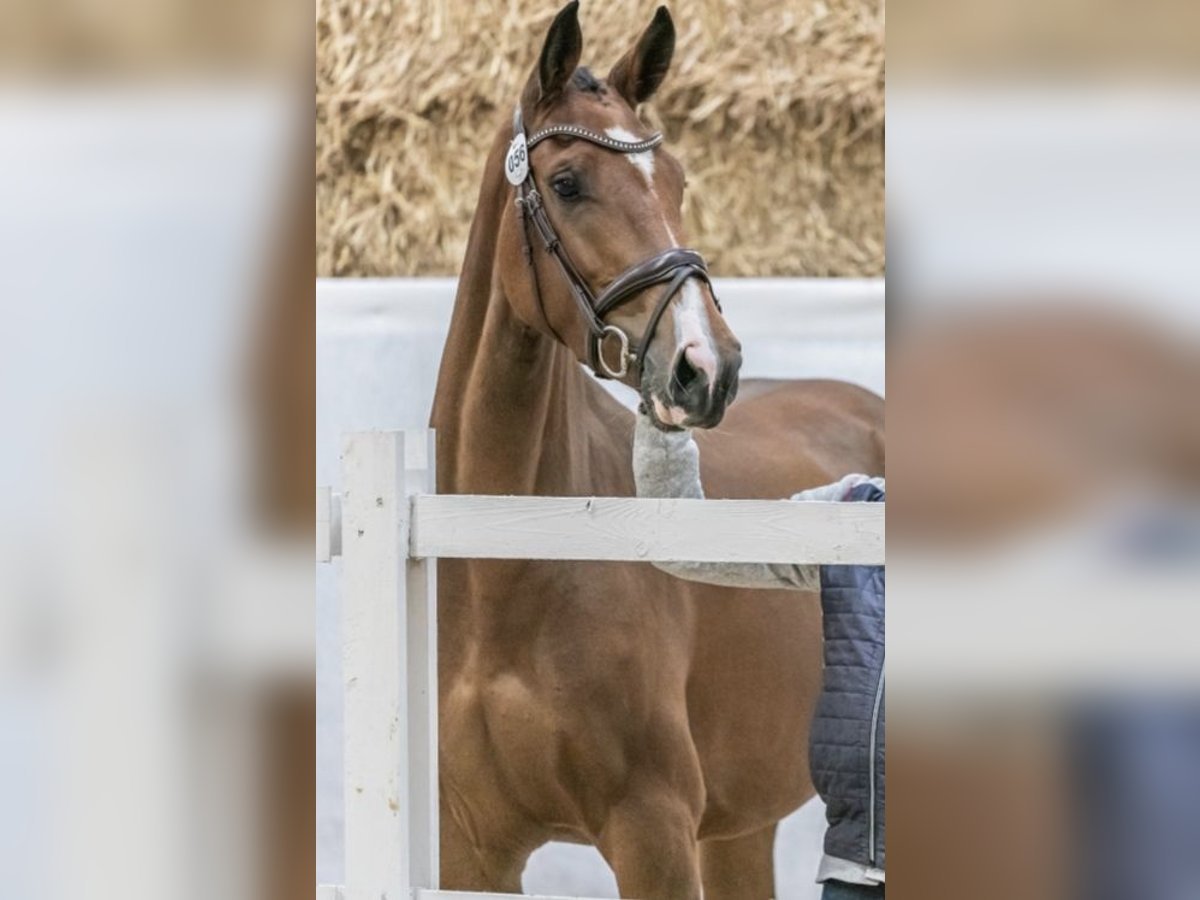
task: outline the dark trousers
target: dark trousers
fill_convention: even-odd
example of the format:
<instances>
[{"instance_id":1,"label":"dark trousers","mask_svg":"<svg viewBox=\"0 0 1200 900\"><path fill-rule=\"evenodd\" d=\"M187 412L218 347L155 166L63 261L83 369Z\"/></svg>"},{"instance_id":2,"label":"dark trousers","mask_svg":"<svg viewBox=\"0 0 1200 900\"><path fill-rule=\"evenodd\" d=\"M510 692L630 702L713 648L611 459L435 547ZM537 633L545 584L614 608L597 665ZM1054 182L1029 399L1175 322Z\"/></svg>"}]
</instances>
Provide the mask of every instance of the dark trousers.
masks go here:
<instances>
[{"instance_id":1,"label":"dark trousers","mask_svg":"<svg viewBox=\"0 0 1200 900\"><path fill-rule=\"evenodd\" d=\"M831 880L824 883L824 887L821 900L882 900L884 896L884 885L878 885L868 886Z\"/></svg>"}]
</instances>

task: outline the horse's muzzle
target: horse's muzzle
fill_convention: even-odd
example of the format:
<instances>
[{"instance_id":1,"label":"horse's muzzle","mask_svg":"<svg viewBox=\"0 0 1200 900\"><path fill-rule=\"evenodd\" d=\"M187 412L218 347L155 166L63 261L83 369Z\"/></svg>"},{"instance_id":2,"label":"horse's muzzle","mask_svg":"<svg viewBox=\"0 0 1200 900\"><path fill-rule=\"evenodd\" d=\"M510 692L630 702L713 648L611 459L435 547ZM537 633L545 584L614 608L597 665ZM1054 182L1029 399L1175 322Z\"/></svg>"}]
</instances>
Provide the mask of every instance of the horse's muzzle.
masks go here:
<instances>
[{"instance_id":1,"label":"horse's muzzle","mask_svg":"<svg viewBox=\"0 0 1200 900\"><path fill-rule=\"evenodd\" d=\"M693 365L685 352L679 352L658 394L661 402L677 420L666 424L683 425L687 427L710 428L719 424L728 406L736 396L740 366L742 361L740 352L725 352L718 357L715 370L711 373Z\"/></svg>"}]
</instances>

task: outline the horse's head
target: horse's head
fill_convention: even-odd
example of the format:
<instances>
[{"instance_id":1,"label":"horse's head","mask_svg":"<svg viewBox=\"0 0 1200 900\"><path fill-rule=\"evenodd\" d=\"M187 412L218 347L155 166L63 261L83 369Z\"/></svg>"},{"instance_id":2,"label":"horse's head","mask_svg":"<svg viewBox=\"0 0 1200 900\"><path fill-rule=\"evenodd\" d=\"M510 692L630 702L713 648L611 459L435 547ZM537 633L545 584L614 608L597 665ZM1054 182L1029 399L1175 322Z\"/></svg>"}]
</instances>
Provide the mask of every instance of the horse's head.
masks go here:
<instances>
[{"instance_id":1,"label":"horse's head","mask_svg":"<svg viewBox=\"0 0 1200 900\"><path fill-rule=\"evenodd\" d=\"M506 129L501 142L509 149L504 164L514 202L507 205L499 239L502 283L518 315L527 325L561 341L600 375L616 378L637 389L661 426L714 427L736 394L741 346L721 316L702 257L684 248L681 210L685 181L682 167L637 116L637 107L655 93L667 73L675 42L674 22L662 6L646 30L603 80L578 65L583 42L574 1L558 14L549 30L537 64L523 92L511 130Z\"/></svg>"}]
</instances>

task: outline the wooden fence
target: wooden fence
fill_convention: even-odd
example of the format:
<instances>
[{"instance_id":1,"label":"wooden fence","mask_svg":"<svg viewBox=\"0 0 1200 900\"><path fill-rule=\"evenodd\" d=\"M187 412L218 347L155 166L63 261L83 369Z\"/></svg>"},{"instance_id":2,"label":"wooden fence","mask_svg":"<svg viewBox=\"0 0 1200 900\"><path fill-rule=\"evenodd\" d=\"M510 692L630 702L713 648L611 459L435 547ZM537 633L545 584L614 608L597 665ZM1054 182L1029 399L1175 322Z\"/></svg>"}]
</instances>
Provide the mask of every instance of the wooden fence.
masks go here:
<instances>
[{"instance_id":1,"label":"wooden fence","mask_svg":"<svg viewBox=\"0 0 1200 900\"><path fill-rule=\"evenodd\" d=\"M438 891L436 557L592 560L882 564L884 555L884 504L797 503L785 501L677 500L436 495L432 430L347 434L342 444L343 494L317 488L317 560L343 559L341 587L344 707L345 885L318 885L317 900L507 900L507 896Z\"/></svg>"}]
</instances>

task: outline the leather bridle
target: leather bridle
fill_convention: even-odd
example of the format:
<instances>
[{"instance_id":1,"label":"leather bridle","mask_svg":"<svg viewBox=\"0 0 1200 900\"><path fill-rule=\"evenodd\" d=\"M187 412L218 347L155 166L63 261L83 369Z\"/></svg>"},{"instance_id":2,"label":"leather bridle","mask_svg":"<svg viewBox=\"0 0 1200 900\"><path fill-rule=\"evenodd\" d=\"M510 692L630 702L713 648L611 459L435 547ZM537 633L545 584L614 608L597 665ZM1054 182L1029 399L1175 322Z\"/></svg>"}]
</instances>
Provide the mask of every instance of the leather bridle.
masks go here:
<instances>
[{"instance_id":1,"label":"leather bridle","mask_svg":"<svg viewBox=\"0 0 1200 900\"><path fill-rule=\"evenodd\" d=\"M505 161L507 178L516 188L516 205L522 220L521 229L524 255L529 264L535 296L542 317L554 335L565 344L549 322L543 303L528 234L531 225L546 252L555 259L587 329L586 346L587 362L597 377L621 379L632 370L640 383L645 352L669 303L688 278L700 277L711 287L706 262L697 251L681 248L669 248L626 269L596 296L567 253L547 215L543 201L534 181L528 155L539 142L551 137L563 137L587 141L607 150L627 154L651 151L663 141L662 133L656 133L645 140L633 142L621 141L576 125L555 125L540 129L526 140L520 105L514 112L513 129L514 137ZM628 334L617 326L606 324L605 317L644 290L658 284L667 285L659 297L639 342L633 344ZM618 345L620 355L618 365L611 366L603 351L613 340Z\"/></svg>"}]
</instances>

